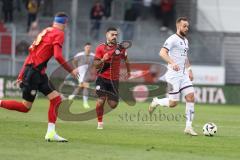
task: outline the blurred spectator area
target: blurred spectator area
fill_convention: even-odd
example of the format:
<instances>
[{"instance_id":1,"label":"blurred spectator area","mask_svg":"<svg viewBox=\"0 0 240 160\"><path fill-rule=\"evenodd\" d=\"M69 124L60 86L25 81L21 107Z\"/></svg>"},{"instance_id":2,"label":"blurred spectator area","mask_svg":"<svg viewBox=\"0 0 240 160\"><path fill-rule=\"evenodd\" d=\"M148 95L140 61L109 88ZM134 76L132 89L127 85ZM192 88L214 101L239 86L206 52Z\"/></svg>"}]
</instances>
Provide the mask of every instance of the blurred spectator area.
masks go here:
<instances>
[{"instance_id":1,"label":"blurred spectator area","mask_svg":"<svg viewBox=\"0 0 240 160\"><path fill-rule=\"evenodd\" d=\"M112 0L110 9L108 5L108 10L111 10L111 14L107 13L101 20L101 26L99 29L99 35L98 40L91 37L91 23L89 15L92 7L96 0L78 0L77 13L77 29L73 31L71 24L72 20L70 17L69 31L70 29L70 55L77 51L86 41L91 41L93 44L93 46L100 42L103 42L105 37L105 31L108 26L114 26L118 28L120 32L120 40L127 38L133 40L135 46L130 50L140 55L134 56L137 61L137 59L152 60L159 60L158 53L163 41L171 34L175 32L172 28L169 32L159 30L162 25L161 19L159 20L156 19L152 10L153 4L160 3L160 0L157 3L156 0ZM52 21L52 15L58 11L64 11L68 13L71 18L72 10L72 4L73 0L61 0L61 4L59 4L59 0L38 0L39 4L39 11L38 15L40 30L45 27L51 25ZM27 25L27 18L28 14L25 3L23 3L27 1L17 0L22 3L16 8L21 8L14 11L14 23L16 26L18 37L17 35L16 43L31 43L31 38L30 38L22 34L26 33ZM194 15L189 13L189 9L184 8L188 8L191 0L183 0L180 2L176 1L176 13L184 13L184 15ZM124 15L131 6L134 6L134 9L137 13L137 19L133 21L128 20ZM131 32L127 33L128 36L123 37L126 32L126 26L131 26ZM150 12L152 13L145 14L143 18L143 11L146 12ZM105 0L100 0L101 3L104 4ZM171 21L174 23L175 19ZM20 34L24 36L21 38ZM147 39L148 43L145 43ZM148 8L146 10L143 8ZM193 26L195 24L190 24ZM16 3L13 5L16 6ZM187 5L187 7L183 6Z\"/></svg>"},{"instance_id":2,"label":"blurred spectator area","mask_svg":"<svg viewBox=\"0 0 240 160\"><path fill-rule=\"evenodd\" d=\"M6 27L5 27L3 22L0 22L0 53L3 54L9 54L10 56L11 52L11 45L12 41L11 36L11 31L10 33Z\"/></svg>"},{"instance_id":3,"label":"blurred spectator area","mask_svg":"<svg viewBox=\"0 0 240 160\"><path fill-rule=\"evenodd\" d=\"M66 34L68 34L65 38L66 43L69 43L67 54L68 53L67 59L74 55L83 45L86 41L90 41L93 45L93 48L100 43L105 42L105 31L110 26L114 26L118 28L120 32L119 41L126 39L131 39L133 42L133 47L129 51L129 56L131 60L134 60L162 62L158 54L160 49L166 38L175 32L174 27L166 31L161 31L162 21L160 15L160 19L156 19L153 11L153 7L159 9L159 7L161 0L113 0L110 7L111 15L104 16L101 20L101 26L99 29L99 34L98 41L91 36L91 21L89 16L92 7L96 0L78 0L77 6L72 6L73 0L61 0L61 4L59 4L59 0L52 0L49 2L46 0L39 0L39 5L38 22L40 30L52 24L53 18L50 16L59 11L66 11L70 16L70 21L68 30ZM190 59L195 64L202 64L221 65L221 61L216 54L221 54L219 51L215 52L209 47L207 40L214 38L217 40L209 42L214 45L222 45L217 42L221 42L218 36L213 36L209 34L205 35L196 31L195 29L196 9L196 0L180 0L182 1L175 0L174 8L176 16L188 16L191 22L191 30L189 39L191 44L190 49ZM27 47L33 39L26 31L27 25L27 11L24 3L21 3L20 7L22 11L14 10L14 23L16 26L16 55L27 55ZM131 20L124 17L125 13L133 6L136 15L136 19ZM73 19L71 15L73 10L72 7L77 7L77 12L76 27L72 26ZM126 26L131 26L131 33L128 33L130 29L126 32ZM44 9L50 2L50 9ZM143 12L152 12L143 16ZM11 52L10 45L6 49ZM104 0L99 1L104 5ZM171 23L174 26L174 18ZM5 44L11 44L11 39L10 41ZM69 37L69 40L66 37Z\"/></svg>"},{"instance_id":4,"label":"blurred spectator area","mask_svg":"<svg viewBox=\"0 0 240 160\"><path fill-rule=\"evenodd\" d=\"M16 27L16 36L14 40L15 47L10 46L13 40L9 34L11 31L11 24L0 24L0 51L1 55L7 55L11 56L12 48L16 49L16 59L8 62L12 68L12 74L15 66L16 74L21 66L24 58L28 53L27 48L31 43L38 31L52 24L52 16L59 11L64 11L70 15L69 25L66 31L65 38L64 54L66 58L71 58L77 52L82 49L83 45L88 41L92 43L93 48L105 41L105 31L110 25L118 28L120 33L119 41L126 39L132 39L133 45L129 50L129 56L131 61L150 61L159 63L163 63L158 54L164 42L171 34L175 33L175 18L181 16L187 16L190 20L190 32L188 36L190 47L189 57L192 63L196 65L200 65L225 66L228 76L226 82L233 83L240 82L240 77L233 74L240 74L238 54L240 46L235 39L239 40L240 34L229 34L221 32L217 32L212 25L213 22L207 21L206 15L197 9L197 0L174 0L174 18L172 18L171 25L167 26L167 30L161 30L163 23L160 7L161 0L112 0L108 8L108 12L103 16L99 30L99 34L98 41L91 36L91 27L90 12L92 7L96 0L39 0L38 26L30 33L26 33L27 23L27 11L25 5L22 0L15 0L21 2L19 6L13 11L13 23ZM200 31L196 28L197 21L206 25L212 28L212 32ZM130 13L136 17L129 19L124 16L125 14L133 5L136 14ZM56 67L56 63L52 61L49 65L50 72ZM76 10L76 20L73 20L74 7ZM77 5L73 7L73 3L77 1ZM0 12L1 19L3 19L3 13ZM104 0L99 1L104 5ZM3 75L5 70L0 70ZM132 30L128 34L126 30ZM16 66L12 65L15 60ZM131 26L131 29L126 29L127 27ZM0 8L2 4L0 0ZM143 14L145 12L149 13Z\"/></svg>"}]
</instances>

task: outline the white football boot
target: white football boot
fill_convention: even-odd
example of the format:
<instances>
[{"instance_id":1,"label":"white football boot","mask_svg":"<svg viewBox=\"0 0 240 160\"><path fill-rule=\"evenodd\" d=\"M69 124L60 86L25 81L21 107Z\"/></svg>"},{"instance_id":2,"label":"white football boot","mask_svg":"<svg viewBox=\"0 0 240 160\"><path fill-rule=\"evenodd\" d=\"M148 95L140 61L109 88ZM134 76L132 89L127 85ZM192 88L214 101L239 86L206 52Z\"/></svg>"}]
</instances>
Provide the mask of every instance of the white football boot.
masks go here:
<instances>
[{"instance_id":1,"label":"white football boot","mask_svg":"<svg viewBox=\"0 0 240 160\"><path fill-rule=\"evenodd\" d=\"M184 131L184 133L192 136L197 136L198 134L194 131L192 127L186 127Z\"/></svg>"},{"instance_id":2,"label":"white football boot","mask_svg":"<svg viewBox=\"0 0 240 160\"><path fill-rule=\"evenodd\" d=\"M153 99L151 103L148 108L149 113L152 114L154 111L159 105L157 101L159 99L157 97L153 98Z\"/></svg>"},{"instance_id":3,"label":"white football boot","mask_svg":"<svg viewBox=\"0 0 240 160\"><path fill-rule=\"evenodd\" d=\"M90 107L87 101L85 101L84 103L83 101L83 105L85 109L89 109Z\"/></svg>"},{"instance_id":4,"label":"white football boot","mask_svg":"<svg viewBox=\"0 0 240 160\"><path fill-rule=\"evenodd\" d=\"M68 140L58 135L54 129L53 131L46 133L45 138L46 141L49 142L68 142Z\"/></svg>"}]
</instances>

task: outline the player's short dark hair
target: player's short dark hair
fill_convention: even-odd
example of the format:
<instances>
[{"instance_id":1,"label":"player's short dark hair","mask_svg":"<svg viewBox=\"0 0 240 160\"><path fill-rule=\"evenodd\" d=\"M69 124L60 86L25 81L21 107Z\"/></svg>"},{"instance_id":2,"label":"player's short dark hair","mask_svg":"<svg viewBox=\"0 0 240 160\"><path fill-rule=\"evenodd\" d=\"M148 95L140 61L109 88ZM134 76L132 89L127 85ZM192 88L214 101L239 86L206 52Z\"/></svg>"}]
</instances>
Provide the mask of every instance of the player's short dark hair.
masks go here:
<instances>
[{"instance_id":1,"label":"player's short dark hair","mask_svg":"<svg viewBox=\"0 0 240 160\"><path fill-rule=\"evenodd\" d=\"M86 42L84 46L91 45L91 43L90 42Z\"/></svg>"},{"instance_id":2,"label":"player's short dark hair","mask_svg":"<svg viewBox=\"0 0 240 160\"><path fill-rule=\"evenodd\" d=\"M55 15L55 17L68 17L68 15L64 12L57 12Z\"/></svg>"},{"instance_id":3,"label":"player's short dark hair","mask_svg":"<svg viewBox=\"0 0 240 160\"><path fill-rule=\"evenodd\" d=\"M107 27L106 33L110 31L117 31L117 28L113 27L109 27L108 29Z\"/></svg>"},{"instance_id":4,"label":"player's short dark hair","mask_svg":"<svg viewBox=\"0 0 240 160\"><path fill-rule=\"evenodd\" d=\"M178 19L177 17L176 23L180 23L182 21L188 21L188 18L186 17L179 17Z\"/></svg>"}]
</instances>

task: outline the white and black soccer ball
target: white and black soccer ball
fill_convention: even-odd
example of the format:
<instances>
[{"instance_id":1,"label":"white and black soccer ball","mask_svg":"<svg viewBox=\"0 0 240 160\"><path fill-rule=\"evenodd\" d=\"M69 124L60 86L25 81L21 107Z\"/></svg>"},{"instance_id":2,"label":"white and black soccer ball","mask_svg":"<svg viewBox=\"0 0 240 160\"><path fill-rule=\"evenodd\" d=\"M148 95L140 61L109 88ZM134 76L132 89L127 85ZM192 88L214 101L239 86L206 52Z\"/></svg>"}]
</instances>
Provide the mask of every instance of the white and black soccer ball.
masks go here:
<instances>
[{"instance_id":1,"label":"white and black soccer ball","mask_svg":"<svg viewBox=\"0 0 240 160\"><path fill-rule=\"evenodd\" d=\"M214 123L210 122L206 123L203 127L203 134L206 136L214 136L217 132L217 127Z\"/></svg>"}]
</instances>

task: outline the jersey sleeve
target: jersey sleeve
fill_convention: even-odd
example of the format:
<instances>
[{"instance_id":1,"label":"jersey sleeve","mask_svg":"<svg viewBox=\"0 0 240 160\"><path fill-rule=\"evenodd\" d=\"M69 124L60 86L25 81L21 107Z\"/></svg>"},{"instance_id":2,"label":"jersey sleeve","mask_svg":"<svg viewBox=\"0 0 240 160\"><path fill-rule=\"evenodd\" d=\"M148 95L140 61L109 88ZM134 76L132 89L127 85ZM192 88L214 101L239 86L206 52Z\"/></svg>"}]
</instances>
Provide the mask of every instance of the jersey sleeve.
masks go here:
<instances>
[{"instance_id":1,"label":"jersey sleeve","mask_svg":"<svg viewBox=\"0 0 240 160\"><path fill-rule=\"evenodd\" d=\"M102 50L100 46L99 45L96 49L94 59L102 59L103 57Z\"/></svg>"},{"instance_id":2,"label":"jersey sleeve","mask_svg":"<svg viewBox=\"0 0 240 160\"><path fill-rule=\"evenodd\" d=\"M62 47L64 42L64 33L62 32L58 32L60 33L56 34L56 36L55 36L53 41L52 44L54 45L58 45Z\"/></svg>"},{"instance_id":3,"label":"jersey sleeve","mask_svg":"<svg viewBox=\"0 0 240 160\"><path fill-rule=\"evenodd\" d=\"M172 38L168 38L165 42L163 46L163 48L167 48L165 49L170 50L173 46L174 42Z\"/></svg>"},{"instance_id":4,"label":"jersey sleeve","mask_svg":"<svg viewBox=\"0 0 240 160\"><path fill-rule=\"evenodd\" d=\"M69 65L64 58L62 54L62 48L58 45L54 45L54 57L58 62L58 63L62 65L64 69L68 71L70 73L71 73L73 69L72 66Z\"/></svg>"},{"instance_id":5,"label":"jersey sleeve","mask_svg":"<svg viewBox=\"0 0 240 160\"><path fill-rule=\"evenodd\" d=\"M79 61L80 59L81 54L79 53L78 53L72 58L76 61Z\"/></svg>"}]
</instances>

